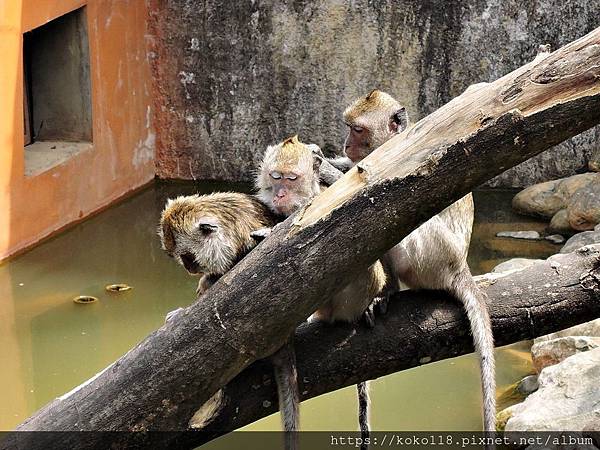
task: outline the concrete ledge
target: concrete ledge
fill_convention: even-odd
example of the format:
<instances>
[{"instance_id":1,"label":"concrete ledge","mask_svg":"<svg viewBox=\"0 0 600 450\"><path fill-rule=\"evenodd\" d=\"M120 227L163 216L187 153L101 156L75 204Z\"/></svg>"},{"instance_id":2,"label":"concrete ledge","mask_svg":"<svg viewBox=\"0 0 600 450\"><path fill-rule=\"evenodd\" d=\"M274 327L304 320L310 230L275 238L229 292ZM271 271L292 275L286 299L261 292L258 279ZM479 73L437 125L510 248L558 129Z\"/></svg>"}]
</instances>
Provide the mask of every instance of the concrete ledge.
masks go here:
<instances>
[{"instance_id":1,"label":"concrete ledge","mask_svg":"<svg viewBox=\"0 0 600 450\"><path fill-rule=\"evenodd\" d=\"M65 162L74 156L85 151L91 150L94 145L90 142L75 142L53 141L39 141L25 147L25 176L30 177L38 175L52 168Z\"/></svg>"}]
</instances>

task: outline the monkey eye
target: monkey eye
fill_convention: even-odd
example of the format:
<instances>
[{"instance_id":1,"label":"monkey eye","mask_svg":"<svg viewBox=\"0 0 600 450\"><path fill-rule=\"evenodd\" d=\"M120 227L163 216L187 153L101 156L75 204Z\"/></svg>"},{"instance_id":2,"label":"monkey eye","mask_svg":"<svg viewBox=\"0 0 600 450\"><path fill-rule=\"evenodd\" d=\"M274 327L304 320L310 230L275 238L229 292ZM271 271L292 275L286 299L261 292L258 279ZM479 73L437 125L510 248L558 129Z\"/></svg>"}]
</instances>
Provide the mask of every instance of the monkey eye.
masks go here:
<instances>
[{"instance_id":1,"label":"monkey eye","mask_svg":"<svg viewBox=\"0 0 600 450\"><path fill-rule=\"evenodd\" d=\"M361 127L356 126L352 126L351 128L354 132L358 133L362 133L363 132L363 128Z\"/></svg>"},{"instance_id":2,"label":"monkey eye","mask_svg":"<svg viewBox=\"0 0 600 450\"><path fill-rule=\"evenodd\" d=\"M292 174L285 175L285 178L289 180L293 180L292 181L297 179L299 177L295 174L291 173Z\"/></svg>"},{"instance_id":3,"label":"monkey eye","mask_svg":"<svg viewBox=\"0 0 600 450\"><path fill-rule=\"evenodd\" d=\"M281 179L282 177L281 173L277 172L278 171L274 171L270 173L270 176L274 179Z\"/></svg>"}]
</instances>

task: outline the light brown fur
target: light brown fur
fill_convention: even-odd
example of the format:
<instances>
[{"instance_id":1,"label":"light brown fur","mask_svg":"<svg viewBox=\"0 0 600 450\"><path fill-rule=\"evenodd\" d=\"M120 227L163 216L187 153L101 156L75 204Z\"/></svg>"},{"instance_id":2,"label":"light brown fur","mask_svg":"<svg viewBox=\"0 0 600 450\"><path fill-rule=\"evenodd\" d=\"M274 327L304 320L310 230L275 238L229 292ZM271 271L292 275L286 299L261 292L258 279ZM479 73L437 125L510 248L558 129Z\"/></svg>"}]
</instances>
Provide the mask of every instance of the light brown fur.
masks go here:
<instances>
[{"instance_id":1,"label":"light brown fur","mask_svg":"<svg viewBox=\"0 0 600 450\"><path fill-rule=\"evenodd\" d=\"M240 193L215 193L207 195L192 195L169 200L161 215L159 232L164 250L181 264L192 272L197 268L197 273L203 274L199 284L198 294L202 293L212 284L209 278L217 278L229 270L247 253L256 245L256 241L252 238L250 233L259 229L273 226L275 222L273 215L265 206L252 196ZM198 227L202 224L216 227L211 232L204 232Z\"/></svg>"},{"instance_id":2,"label":"light brown fur","mask_svg":"<svg viewBox=\"0 0 600 450\"><path fill-rule=\"evenodd\" d=\"M272 180L269 174L273 171L277 171L284 175L290 171L300 177L290 184L290 202L294 202L292 206L285 211L284 215L290 215L298 208L304 205L320 192L318 164L315 168L313 151L308 145L301 143L295 135L277 145L268 147L263 160L256 184L260 191L258 195L266 205L272 205L274 196L271 186L280 180ZM386 277L381 263L378 261L348 285L332 296L331 300L320 308L313 314L312 319L330 322L339 321L354 322L360 318L374 298L379 294L385 284ZM273 209L280 214L281 210Z\"/></svg>"},{"instance_id":3,"label":"light brown fur","mask_svg":"<svg viewBox=\"0 0 600 450\"><path fill-rule=\"evenodd\" d=\"M401 104L388 94L384 92L374 89L367 95L356 100L344 111L343 116L345 122L350 125L359 123L358 120L371 113L376 112L378 113L390 111L401 108Z\"/></svg>"},{"instance_id":4,"label":"light brown fur","mask_svg":"<svg viewBox=\"0 0 600 450\"><path fill-rule=\"evenodd\" d=\"M483 295L474 283L466 260L472 231L474 211L472 194L469 193L420 226L385 254L382 259L388 275L387 295L404 285L414 289L436 289L448 291L463 304L470 321L475 347L480 354L481 375L484 404L484 431L495 431L495 383L493 341L489 316ZM385 142L408 126L408 117L399 103L386 93L376 90L354 102L344 113L344 117L350 128L345 145L345 151L353 163L357 163Z\"/></svg>"}]
</instances>

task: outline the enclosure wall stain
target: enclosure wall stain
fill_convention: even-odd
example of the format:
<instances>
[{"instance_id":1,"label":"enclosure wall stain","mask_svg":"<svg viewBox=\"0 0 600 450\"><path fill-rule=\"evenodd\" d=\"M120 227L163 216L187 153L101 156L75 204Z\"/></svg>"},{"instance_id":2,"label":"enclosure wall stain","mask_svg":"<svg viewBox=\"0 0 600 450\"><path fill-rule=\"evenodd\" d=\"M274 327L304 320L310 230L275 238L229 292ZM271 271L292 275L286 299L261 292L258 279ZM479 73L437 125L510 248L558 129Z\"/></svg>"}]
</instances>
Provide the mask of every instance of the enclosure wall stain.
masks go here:
<instances>
[{"instance_id":1,"label":"enclosure wall stain","mask_svg":"<svg viewBox=\"0 0 600 450\"><path fill-rule=\"evenodd\" d=\"M589 0L450 0L389 0L381 1L297 0L249 2L204 2L201 10L191 2L149 0L150 19L149 28L153 37L155 57L150 60L157 90L154 98L157 124L157 169L159 177L234 180L250 180L266 146L296 133L302 140L320 145L325 153L341 151L346 130L341 120L342 111L355 98L377 88L388 92L404 104L413 120L422 118L460 94L472 83L492 81L534 59L539 44L549 43L555 49L591 31L600 23L600 10ZM495 186L522 187L538 181L570 175L583 168L594 150L600 146L600 127L596 127L506 172L490 183ZM177 170L190 165L193 170Z\"/></svg>"}]
</instances>

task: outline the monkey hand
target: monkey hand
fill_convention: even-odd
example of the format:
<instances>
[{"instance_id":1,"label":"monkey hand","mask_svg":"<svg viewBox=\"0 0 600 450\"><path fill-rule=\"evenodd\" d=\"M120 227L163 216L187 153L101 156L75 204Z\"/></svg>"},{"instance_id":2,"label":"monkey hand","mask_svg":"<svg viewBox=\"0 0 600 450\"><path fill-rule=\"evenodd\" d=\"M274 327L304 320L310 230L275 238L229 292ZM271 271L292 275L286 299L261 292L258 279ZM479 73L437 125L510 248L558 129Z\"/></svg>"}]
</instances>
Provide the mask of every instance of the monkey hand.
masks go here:
<instances>
[{"instance_id":1,"label":"monkey hand","mask_svg":"<svg viewBox=\"0 0 600 450\"><path fill-rule=\"evenodd\" d=\"M310 149L315 157L319 158L324 161L325 157L322 151L318 145L314 144L307 144L307 145Z\"/></svg>"},{"instance_id":2,"label":"monkey hand","mask_svg":"<svg viewBox=\"0 0 600 450\"><path fill-rule=\"evenodd\" d=\"M251 237L258 243L262 241L269 236L272 230L272 228L261 228L250 233Z\"/></svg>"},{"instance_id":3,"label":"monkey hand","mask_svg":"<svg viewBox=\"0 0 600 450\"><path fill-rule=\"evenodd\" d=\"M374 300L373 304L377 307L378 310L381 315L385 315L387 312L390 299L393 293L388 291L383 297L378 297Z\"/></svg>"}]
</instances>

